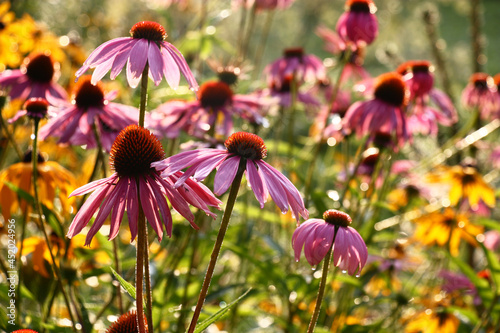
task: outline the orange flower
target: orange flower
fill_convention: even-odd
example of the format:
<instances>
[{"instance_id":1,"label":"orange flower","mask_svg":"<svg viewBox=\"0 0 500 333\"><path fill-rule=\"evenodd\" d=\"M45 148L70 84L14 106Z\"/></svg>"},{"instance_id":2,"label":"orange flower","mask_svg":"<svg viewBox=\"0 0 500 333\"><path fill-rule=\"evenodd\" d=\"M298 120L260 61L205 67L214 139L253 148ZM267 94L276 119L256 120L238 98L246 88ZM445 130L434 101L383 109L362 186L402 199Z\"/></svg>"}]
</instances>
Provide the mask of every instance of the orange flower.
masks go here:
<instances>
[{"instance_id":1,"label":"orange flower","mask_svg":"<svg viewBox=\"0 0 500 333\"><path fill-rule=\"evenodd\" d=\"M405 327L405 333L433 333L437 332L442 333L453 333L457 332L460 323L459 319L452 314L445 311L435 311L428 309L413 317Z\"/></svg>"},{"instance_id":2,"label":"orange flower","mask_svg":"<svg viewBox=\"0 0 500 333\"><path fill-rule=\"evenodd\" d=\"M473 245L476 245L475 237L483 231L482 227L471 224L465 214L456 214L452 209L448 208L441 212L433 212L413 220L417 223L417 227L414 238L424 245L434 245L445 246L448 242L450 253L454 256L458 255L461 238Z\"/></svg>"}]
</instances>

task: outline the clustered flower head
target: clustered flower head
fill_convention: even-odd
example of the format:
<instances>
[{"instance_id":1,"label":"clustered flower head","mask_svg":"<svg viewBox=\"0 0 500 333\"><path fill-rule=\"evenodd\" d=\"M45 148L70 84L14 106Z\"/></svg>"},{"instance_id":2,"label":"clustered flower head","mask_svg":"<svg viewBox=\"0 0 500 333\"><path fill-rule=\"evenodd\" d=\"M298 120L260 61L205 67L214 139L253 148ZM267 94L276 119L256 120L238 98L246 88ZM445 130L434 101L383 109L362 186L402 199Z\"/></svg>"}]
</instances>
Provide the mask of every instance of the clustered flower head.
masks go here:
<instances>
[{"instance_id":1,"label":"clustered flower head","mask_svg":"<svg viewBox=\"0 0 500 333\"><path fill-rule=\"evenodd\" d=\"M290 181L281 173L263 160L267 155L267 149L263 140L255 134L244 132L238 132L231 135L225 142L226 149L202 149L183 152L152 164L161 173L162 177L168 177L183 169L188 168L182 177L176 182L175 187L181 186L191 175L196 181L201 181L207 177L213 169L218 168L214 180L214 191L215 195L221 195L229 189L239 169L244 168L247 179L254 193L262 208L270 195L282 212L287 213L289 205L298 224L300 214L304 219L309 216L300 193Z\"/></svg>"},{"instance_id":2,"label":"clustered flower head","mask_svg":"<svg viewBox=\"0 0 500 333\"><path fill-rule=\"evenodd\" d=\"M362 238L356 230L349 226L352 221L349 215L338 210L330 209L323 214L323 219L310 219L301 224L295 231L292 238L292 247L294 248L295 258L298 261L303 248L306 259L310 265L315 266L321 262L329 250L333 247L333 263L337 267L351 275L355 274L358 276L365 265L368 257L367 247Z\"/></svg>"},{"instance_id":3,"label":"clustered flower head","mask_svg":"<svg viewBox=\"0 0 500 333\"><path fill-rule=\"evenodd\" d=\"M84 76L79 81L75 87L71 103L65 102L57 107L58 113L53 117L49 121L40 131L40 139L44 140L48 137L57 137L60 144L81 145L85 145L87 149L93 148L97 146L96 136L93 130L94 125L97 128L103 148L109 152L114 141L120 131L124 128L132 124L137 123L139 115L139 111L134 107L111 102L116 96L116 91L105 93L102 83L98 82L94 85L91 82L90 76Z\"/></svg>"},{"instance_id":4,"label":"clustered flower head","mask_svg":"<svg viewBox=\"0 0 500 333\"><path fill-rule=\"evenodd\" d=\"M95 68L91 82L95 84L104 77L108 71L111 71L110 78L115 79L126 64L126 74L129 85L133 88L137 87L141 79L144 69L148 65L148 75L157 86L164 76L170 86L175 89L179 86L181 72L192 89L197 91L198 85L192 73L183 56L177 48L165 40L167 33L161 25L155 22L142 21L135 24L130 31L132 37L124 37L113 39L101 45L92 52L83 65L76 73L77 78L81 76L90 68Z\"/></svg>"},{"instance_id":5,"label":"clustered flower head","mask_svg":"<svg viewBox=\"0 0 500 333\"><path fill-rule=\"evenodd\" d=\"M193 215L189 208L189 204L201 209L215 218L216 215L209 210L208 206L219 207L221 203L206 187L193 181L186 179L182 186L174 189L173 185L183 173L174 173L164 179L160 177L158 172L151 167L151 163L160 161L165 156L161 143L149 130L135 125L131 125L122 130L113 144L110 155L110 164L114 172L110 177L94 181L75 190L70 196L82 195L93 191L76 215L70 226L67 234L70 238L80 232L88 223L96 211L99 211L92 226L88 232L85 245L89 244L93 237L102 226L107 217L111 214L111 227L109 236L110 240L117 236L122 219L126 209L132 240L137 236L137 224L139 213L141 209L161 242L163 235L163 225L170 238L172 231L172 218L166 197L174 209L184 217L196 228Z\"/></svg>"}]
</instances>

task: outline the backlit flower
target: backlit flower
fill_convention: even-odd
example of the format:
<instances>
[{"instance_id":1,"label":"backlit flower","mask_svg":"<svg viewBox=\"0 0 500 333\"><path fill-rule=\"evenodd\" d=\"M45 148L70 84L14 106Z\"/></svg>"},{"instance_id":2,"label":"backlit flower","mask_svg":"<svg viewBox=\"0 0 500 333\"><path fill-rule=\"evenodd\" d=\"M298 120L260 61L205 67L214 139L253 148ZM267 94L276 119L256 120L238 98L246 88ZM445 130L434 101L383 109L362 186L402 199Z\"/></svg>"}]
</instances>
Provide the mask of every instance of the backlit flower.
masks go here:
<instances>
[{"instance_id":1,"label":"backlit flower","mask_svg":"<svg viewBox=\"0 0 500 333\"><path fill-rule=\"evenodd\" d=\"M462 92L462 102L467 108L479 110L480 114L483 119L487 119L499 110L500 110L500 96L495 85L492 77L485 73L475 73L470 76L469 82Z\"/></svg>"},{"instance_id":2,"label":"backlit flower","mask_svg":"<svg viewBox=\"0 0 500 333\"><path fill-rule=\"evenodd\" d=\"M120 316L106 331L106 333L138 333L137 315L135 310L132 310ZM146 320L146 316L143 316L144 321L145 319L146 332L148 332Z\"/></svg>"},{"instance_id":3,"label":"backlit flower","mask_svg":"<svg viewBox=\"0 0 500 333\"><path fill-rule=\"evenodd\" d=\"M284 50L284 56L278 59L265 67L264 72L267 76L267 80L268 86L274 84L279 88L290 76L297 87L304 82L322 80L326 78L326 70L321 60L313 55L305 54L303 48L290 48Z\"/></svg>"},{"instance_id":4,"label":"backlit flower","mask_svg":"<svg viewBox=\"0 0 500 333\"><path fill-rule=\"evenodd\" d=\"M231 135L225 142L226 149L202 149L183 152L152 164L157 170L162 172L162 177L168 177L182 169L189 167L183 176L176 182L175 187L181 186L186 179L190 176L199 181L205 179L213 169L218 168L214 181L214 193L219 196L226 192L232 183L240 166L245 167L246 177L262 209L268 196L272 198L283 213L287 213L289 205L294 216L298 223L300 214L303 218L308 218L308 212L305 208L301 195L292 183L281 173L263 160L267 154L267 149L262 139L254 134L243 132L238 132Z\"/></svg>"},{"instance_id":5,"label":"backlit flower","mask_svg":"<svg viewBox=\"0 0 500 333\"><path fill-rule=\"evenodd\" d=\"M483 228L470 223L466 215L462 214L456 214L453 210L448 208L441 212L435 212L424 215L414 220L417 224L417 228L413 237L426 246L437 245L442 247L449 246L450 253L454 256L458 256L461 239L463 239L473 245L477 244L475 237L483 231Z\"/></svg>"},{"instance_id":6,"label":"backlit flower","mask_svg":"<svg viewBox=\"0 0 500 333\"><path fill-rule=\"evenodd\" d=\"M407 61L398 68L398 72L403 75L403 78L410 92L410 97L407 109L408 117L408 128L411 133L421 133L425 135L437 135L438 129L437 122L444 126L449 126L457 122L458 118L456 111L450 98L443 92L433 87L434 83L433 67L428 61ZM430 101L438 107L436 108L429 106Z\"/></svg>"},{"instance_id":7,"label":"backlit flower","mask_svg":"<svg viewBox=\"0 0 500 333\"><path fill-rule=\"evenodd\" d=\"M66 100L67 94L64 89L55 82L58 70L58 65L54 63L50 55L41 54L35 54L25 59L20 69L6 71L0 74L0 88L8 90L9 96L13 99L17 99L26 100L33 97L38 97L46 99L49 103L54 105Z\"/></svg>"},{"instance_id":8,"label":"backlit flower","mask_svg":"<svg viewBox=\"0 0 500 333\"><path fill-rule=\"evenodd\" d=\"M157 107L157 109L150 113L148 117L147 123L158 135L173 138L179 135L181 129L191 135L197 136L201 136L215 126L216 133L226 137L232 132L234 119L241 118L251 123L261 125L265 122L261 112L267 106L263 99L253 95L234 94L229 85L220 81L210 81L202 84L198 92L198 99L190 102L172 101L167 102Z\"/></svg>"},{"instance_id":9,"label":"backlit flower","mask_svg":"<svg viewBox=\"0 0 500 333\"><path fill-rule=\"evenodd\" d=\"M336 29L340 36L345 40L350 41L356 44L371 44L378 34L378 22L375 15L376 9L374 2L371 0L346 0L346 12L342 14L337 23Z\"/></svg>"},{"instance_id":10,"label":"backlit flower","mask_svg":"<svg viewBox=\"0 0 500 333\"><path fill-rule=\"evenodd\" d=\"M8 120L11 123L17 121L20 117L26 116L32 119L36 119L40 120L46 117L49 109L49 105L47 101L42 98L30 98L24 105L24 109L18 111L14 117Z\"/></svg>"},{"instance_id":11,"label":"backlit flower","mask_svg":"<svg viewBox=\"0 0 500 333\"><path fill-rule=\"evenodd\" d=\"M182 173L176 173L165 179L159 178L159 173L150 166L152 162L159 161L164 157L164 152L160 141L146 129L135 125L131 125L122 130L113 144L110 154L110 165L114 172L110 177L92 182L73 191L70 196L82 195L93 191L76 215L69 228L67 236L71 238L82 230L88 223L96 211L99 211L86 237L86 245L90 244L93 237L102 226L107 217L111 214L111 227L109 236L110 240L117 236L125 210L127 211L128 221L133 241L137 234L137 224L140 204L146 218L161 241L163 234L162 220L169 238L172 231L172 219L166 196L173 208L189 221L196 228L194 217L189 208L188 203L203 210L209 215L217 216L209 210L207 205L217 207L221 204L206 187L188 179L182 186L175 189L172 184L180 177Z\"/></svg>"},{"instance_id":12,"label":"backlit flower","mask_svg":"<svg viewBox=\"0 0 500 333\"><path fill-rule=\"evenodd\" d=\"M86 145L86 148L93 148L97 146L96 140L92 128L95 124L100 134L101 143L104 149L109 152L114 141L119 132L127 126L138 122L139 111L133 107L111 102L116 96L116 91L111 92L106 94L101 83L94 85L90 83L90 76L85 76L77 85L74 91L72 103L64 103L59 106L59 111L56 116L49 120L47 124L40 129L40 139L44 141L47 137L54 136L59 138L58 142L62 144L79 145Z\"/></svg>"},{"instance_id":13,"label":"backlit flower","mask_svg":"<svg viewBox=\"0 0 500 333\"><path fill-rule=\"evenodd\" d=\"M364 102L360 101L355 103L348 109L344 118L343 122L347 131L354 131L360 137L367 135L373 140L377 133L387 134L400 146L404 145L410 138L407 128L407 121L405 113L405 109L408 97L408 91L405 83L401 75L397 73L391 72L379 76L376 80L373 93L373 99Z\"/></svg>"},{"instance_id":14,"label":"backlit flower","mask_svg":"<svg viewBox=\"0 0 500 333\"><path fill-rule=\"evenodd\" d=\"M136 88L141 79L145 66L149 64L149 76L158 86L164 76L170 87L177 89L180 79L180 72L185 77L191 89L196 90L198 85L182 54L171 44L165 41L167 34L164 28L156 22L142 21L134 25L130 32L132 37L124 37L113 39L101 45L92 52L83 65L76 73L77 78L81 76L90 68L95 68L91 82L95 84L104 77L107 72L111 70L110 78L115 79L125 65L128 83L132 88Z\"/></svg>"},{"instance_id":15,"label":"backlit flower","mask_svg":"<svg viewBox=\"0 0 500 333\"><path fill-rule=\"evenodd\" d=\"M72 173L54 161L45 161L39 154L37 183L40 201L44 205L53 211L56 207L54 201L57 199L60 203L60 210L63 215L70 213L73 208L75 200L67 198L71 190L76 187L76 180ZM3 217L8 220L12 214L17 213L19 208L23 212L31 207L26 201L18 197L16 193L9 188L5 183L11 183L17 187L33 196L34 192L32 182L33 174L32 176L33 167L31 159L32 152L28 151L25 156L23 161L12 165L0 172L0 206Z\"/></svg>"},{"instance_id":16,"label":"backlit flower","mask_svg":"<svg viewBox=\"0 0 500 333\"><path fill-rule=\"evenodd\" d=\"M310 265L315 266L321 262L329 250L333 247L333 264L349 274L358 276L366 263L368 256L367 248L365 242L356 230L348 225L353 221L348 214L332 209L327 211L323 215L323 219L310 219L301 224L295 231L292 238L292 244L295 254L295 260L298 261L303 247L305 256Z\"/></svg>"}]
</instances>

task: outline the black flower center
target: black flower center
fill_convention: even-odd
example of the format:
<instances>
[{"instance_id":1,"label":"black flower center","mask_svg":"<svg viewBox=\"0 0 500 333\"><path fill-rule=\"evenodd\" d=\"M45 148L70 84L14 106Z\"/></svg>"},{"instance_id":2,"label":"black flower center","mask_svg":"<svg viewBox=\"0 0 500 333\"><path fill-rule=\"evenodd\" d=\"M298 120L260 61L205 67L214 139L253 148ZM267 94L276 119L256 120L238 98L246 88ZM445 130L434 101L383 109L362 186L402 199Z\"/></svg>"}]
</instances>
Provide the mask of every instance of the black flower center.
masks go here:
<instances>
[{"instance_id":1,"label":"black flower center","mask_svg":"<svg viewBox=\"0 0 500 333\"><path fill-rule=\"evenodd\" d=\"M348 0L346 4L349 9L349 11L354 12L370 13L372 10L373 5L374 7L373 1L369 0Z\"/></svg>"},{"instance_id":2,"label":"black flower center","mask_svg":"<svg viewBox=\"0 0 500 333\"><path fill-rule=\"evenodd\" d=\"M491 86L491 82L492 80L490 76L488 74L484 73L475 73L471 75L470 81L474 86L477 89L482 90L486 90Z\"/></svg>"},{"instance_id":3,"label":"black flower center","mask_svg":"<svg viewBox=\"0 0 500 333\"><path fill-rule=\"evenodd\" d=\"M203 83L198 91L198 97L200 102L203 107L217 109L223 106L232 100L233 93L229 85L224 82L216 81Z\"/></svg>"},{"instance_id":4,"label":"black flower center","mask_svg":"<svg viewBox=\"0 0 500 333\"><path fill-rule=\"evenodd\" d=\"M30 98L25 104L25 108L27 112L27 115L32 118L44 118L47 113L48 108L49 104L48 103L45 99L41 98Z\"/></svg>"},{"instance_id":5,"label":"black flower center","mask_svg":"<svg viewBox=\"0 0 500 333\"><path fill-rule=\"evenodd\" d=\"M86 76L78 81L78 85L75 89L74 100L78 108L87 109L90 107L100 107L104 105L104 91L100 82L95 85L91 83L91 76Z\"/></svg>"},{"instance_id":6,"label":"black flower center","mask_svg":"<svg viewBox=\"0 0 500 333\"><path fill-rule=\"evenodd\" d=\"M264 159L267 155L267 149L263 140L258 136L254 134L246 132L238 132L233 134L226 140L224 144L228 151L230 153L252 160Z\"/></svg>"},{"instance_id":7,"label":"black flower center","mask_svg":"<svg viewBox=\"0 0 500 333\"><path fill-rule=\"evenodd\" d=\"M110 155L110 164L112 169L121 177L138 177L151 173L155 170L150 166L152 162L159 161L165 157L164 151L160 141L148 130L142 127L135 125L130 125L120 132L112 145Z\"/></svg>"},{"instance_id":8,"label":"black flower center","mask_svg":"<svg viewBox=\"0 0 500 333\"><path fill-rule=\"evenodd\" d=\"M431 71L431 63L427 61L415 61L412 67L412 72L415 73L430 73Z\"/></svg>"},{"instance_id":9,"label":"black flower center","mask_svg":"<svg viewBox=\"0 0 500 333\"><path fill-rule=\"evenodd\" d=\"M394 72L390 72L379 76L375 85L375 90L374 94L376 98L390 104L397 106L401 106L406 103L407 97L407 88L405 83L401 75Z\"/></svg>"},{"instance_id":10,"label":"black flower center","mask_svg":"<svg viewBox=\"0 0 500 333\"><path fill-rule=\"evenodd\" d=\"M289 48L284 50L284 57L287 58L297 58L302 59L304 52L303 48L297 47L295 48Z\"/></svg>"},{"instance_id":11,"label":"black flower center","mask_svg":"<svg viewBox=\"0 0 500 333\"><path fill-rule=\"evenodd\" d=\"M332 225L346 227L350 225L352 221L351 217L346 213L333 209L332 209L325 211L323 214L323 219L328 223Z\"/></svg>"},{"instance_id":12,"label":"black flower center","mask_svg":"<svg viewBox=\"0 0 500 333\"><path fill-rule=\"evenodd\" d=\"M133 38L140 39L146 39L150 41L155 41L160 42L164 40L167 36L165 29L159 23L148 21L142 21L137 23L131 28L130 32Z\"/></svg>"},{"instance_id":13,"label":"black flower center","mask_svg":"<svg viewBox=\"0 0 500 333\"><path fill-rule=\"evenodd\" d=\"M43 54L39 54L31 58L27 58L25 61L25 66L26 74L30 80L37 82L44 83L48 83L52 81L55 70L53 62L50 56Z\"/></svg>"}]
</instances>

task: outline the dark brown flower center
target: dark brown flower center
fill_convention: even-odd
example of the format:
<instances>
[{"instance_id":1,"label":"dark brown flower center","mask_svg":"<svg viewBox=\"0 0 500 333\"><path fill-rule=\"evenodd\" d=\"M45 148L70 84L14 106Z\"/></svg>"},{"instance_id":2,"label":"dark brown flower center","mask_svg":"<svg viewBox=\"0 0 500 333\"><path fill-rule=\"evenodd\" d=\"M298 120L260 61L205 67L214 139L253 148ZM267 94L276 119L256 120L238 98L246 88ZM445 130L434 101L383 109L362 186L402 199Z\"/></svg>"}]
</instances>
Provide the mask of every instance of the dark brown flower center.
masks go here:
<instances>
[{"instance_id":1,"label":"dark brown flower center","mask_svg":"<svg viewBox=\"0 0 500 333\"><path fill-rule=\"evenodd\" d=\"M405 83L403 80L401 75L395 72L391 72L380 75L377 79L375 85L375 90L374 94L376 98L390 104L397 106L401 106L406 103L407 97L407 88Z\"/></svg>"},{"instance_id":2,"label":"dark brown flower center","mask_svg":"<svg viewBox=\"0 0 500 333\"><path fill-rule=\"evenodd\" d=\"M138 332L137 317L136 311L132 310L120 316L106 331L106 333L134 333ZM145 324L147 326L146 321ZM146 328L146 332L148 331Z\"/></svg>"},{"instance_id":3,"label":"dark brown flower center","mask_svg":"<svg viewBox=\"0 0 500 333\"><path fill-rule=\"evenodd\" d=\"M198 97L200 102L203 107L217 109L223 106L232 100L233 93L229 85L224 82L216 81L203 83L198 91Z\"/></svg>"},{"instance_id":4,"label":"dark brown flower center","mask_svg":"<svg viewBox=\"0 0 500 333\"><path fill-rule=\"evenodd\" d=\"M346 227L350 225L352 221L351 217L346 213L333 209L332 209L325 211L323 214L323 219L328 223L332 225Z\"/></svg>"},{"instance_id":5,"label":"dark brown flower center","mask_svg":"<svg viewBox=\"0 0 500 333\"><path fill-rule=\"evenodd\" d=\"M22 160L23 163L32 163L32 156L33 154L31 149L28 149L25 153ZM38 153L37 156L37 160L38 164L45 162L45 160L42 154Z\"/></svg>"},{"instance_id":6,"label":"dark brown flower center","mask_svg":"<svg viewBox=\"0 0 500 333\"><path fill-rule=\"evenodd\" d=\"M47 55L43 54L39 54L25 60L25 68L26 74L30 80L41 83L48 83L52 81L55 72L54 68L54 64L51 57Z\"/></svg>"},{"instance_id":7,"label":"dark brown flower center","mask_svg":"<svg viewBox=\"0 0 500 333\"><path fill-rule=\"evenodd\" d=\"M78 85L75 87L74 100L77 107L82 109L86 109L90 107L100 107L104 105L104 91L101 82L98 82L95 86L91 82L91 76L85 76L78 81Z\"/></svg>"},{"instance_id":8,"label":"dark brown flower center","mask_svg":"<svg viewBox=\"0 0 500 333\"><path fill-rule=\"evenodd\" d=\"M110 155L110 164L112 169L121 177L139 177L154 172L154 169L150 166L152 162L159 161L165 157L164 151L160 141L148 130L142 127L135 125L130 125L120 132L112 145Z\"/></svg>"},{"instance_id":9,"label":"dark brown flower center","mask_svg":"<svg viewBox=\"0 0 500 333\"><path fill-rule=\"evenodd\" d=\"M163 41L167 36L165 29L159 23L148 21L142 21L137 23L131 28L130 33L133 38L140 39L146 39L150 41L154 41L159 42Z\"/></svg>"},{"instance_id":10,"label":"dark brown flower center","mask_svg":"<svg viewBox=\"0 0 500 333\"><path fill-rule=\"evenodd\" d=\"M282 93L286 93L291 91L291 89L293 77L292 75L287 75L283 80L279 86L277 81L273 82L271 88L274 91L280 92Z\"/></svg>"},{"instance_id":11,"label":"dark brown flower center","mask_svg":"<svg viewBox=\"0 0 500 333\"><path fill-rule=\"evenodd\" d=\"M27 115L32 118L44 118L47 113L48 107L49 105L47 101L43 98L30 98L25 104L25 108L27 112Z\"/></svg>"},{"instance_id":12,"label":"dark brown flower center","mask_svg":"<svg viewBox=\"0 0 500 333\"><path fill-rule=\"evenodd\" d=\"M374 7L374 4L372 0L348 0L346 3L347 8L349 8L349 11L354 12L358 12L369 13L372 11L372 7Z\"/></svg>"},{"instance_id":13,"label":"dark brown flower center","mask_svg":"<svg viewBox=\"0 0 500 333\"><path fill-rule=\"evenodd\" d=\"M469 81L474 85L474 87L480 90L484 90L488 89L491 85L492 78L487 74L485 73L476 73L472 74Z\"/></svg>"},{"instance_id":14,"label":"dark brown flower center","mask_svg":"<svg viewBox=\"0 0 500 333\"><path fill-rule=\"evenodd\" d=\"M297 58L302 59L304 52L303 48L297 47L295 48L289 48L284 50L284 57L287 58Z\"/></svg>"},{"instance_id":15,"label":"dark brown flower center","mask_svg":"<svg viewBox=\"0 0 500 333\"><path fill-rule=\"evenodd\" d=\"M262 159L267 156L267 149L263 140L258 136L254 134L246 132L238 132L233 134L226 140L224 144L228 151L230 153L249 159L253 160Z\"/></svg>"},{"instance_id":16,"label":"dark brown flower center","mask_svg":"<svg viewBox=\"0 0 500 333\"><path fill-rule=\"evenodd\" d=\"M411 69L413 73L429 73L431 70L431 63L427 61L415 61Z\"/></svg>"}]
</instances>

